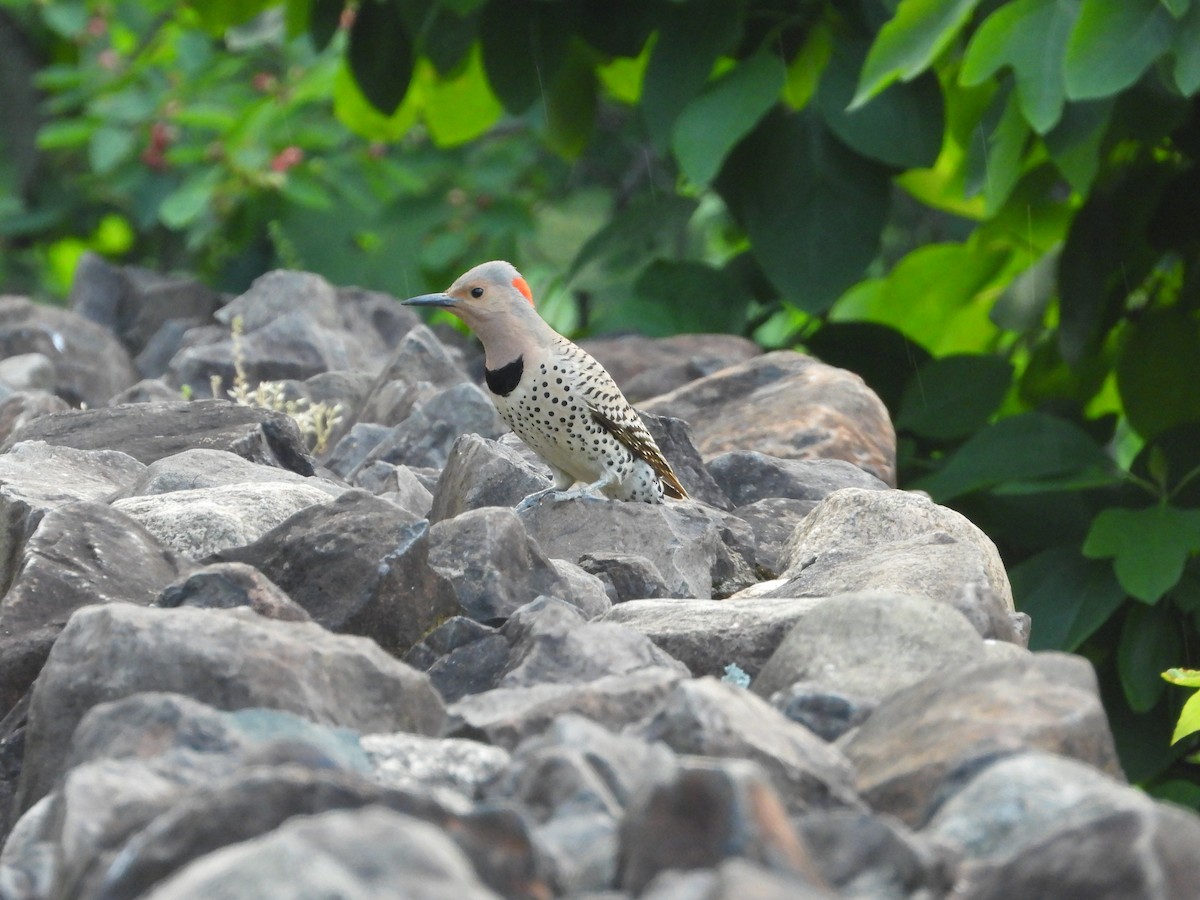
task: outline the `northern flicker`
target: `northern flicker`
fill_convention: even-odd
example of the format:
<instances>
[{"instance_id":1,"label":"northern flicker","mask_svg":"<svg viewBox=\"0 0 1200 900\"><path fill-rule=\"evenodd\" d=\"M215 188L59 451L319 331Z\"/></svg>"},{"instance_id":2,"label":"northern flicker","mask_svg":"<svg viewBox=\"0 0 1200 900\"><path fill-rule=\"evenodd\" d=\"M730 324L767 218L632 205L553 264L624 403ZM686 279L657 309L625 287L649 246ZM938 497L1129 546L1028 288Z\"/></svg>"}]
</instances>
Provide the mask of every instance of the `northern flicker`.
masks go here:
<instances>
[{"instance_id":1,"label":"northern flicker","mask_svg":"<svg viewBox=\"0 0 1200 900\"><path fill-rule=\"evenodd\" d=\"M556 501L603 495L620 500L661 503L664 495L683 500L687 495L650 433L607 371L588 353L552 329L537 313L528 283L512 265L502 260L480 264L459 277L445 293L427 294L402 301L407 305L445 308L459 317L477 334L485 350L485 380L500 415L511 428L552 469L553 485L526 497L516 508L525 510L547 499ZM568 491L578 481L585 485Z\"/></svg>"}]
</instances>

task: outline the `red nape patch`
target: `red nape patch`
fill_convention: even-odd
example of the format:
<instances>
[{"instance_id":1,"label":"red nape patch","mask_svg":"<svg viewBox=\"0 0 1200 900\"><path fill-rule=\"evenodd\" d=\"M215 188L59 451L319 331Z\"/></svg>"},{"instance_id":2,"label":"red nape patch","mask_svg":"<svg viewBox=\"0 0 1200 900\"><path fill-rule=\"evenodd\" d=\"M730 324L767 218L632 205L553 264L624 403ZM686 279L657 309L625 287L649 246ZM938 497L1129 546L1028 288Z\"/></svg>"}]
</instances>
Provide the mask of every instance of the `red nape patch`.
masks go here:
<instances>
[{"instance_id":1,"label":"red nape patch","mask_svg":"<svg viewBox=\"0 0 1200 900\"><path fill-rule=\"evenodd\" d=\"M518 276L513 279L512 284L528 301L530 305L534 305L534 299L530 287L523 277Z\"/></svg>"}]
</instances>

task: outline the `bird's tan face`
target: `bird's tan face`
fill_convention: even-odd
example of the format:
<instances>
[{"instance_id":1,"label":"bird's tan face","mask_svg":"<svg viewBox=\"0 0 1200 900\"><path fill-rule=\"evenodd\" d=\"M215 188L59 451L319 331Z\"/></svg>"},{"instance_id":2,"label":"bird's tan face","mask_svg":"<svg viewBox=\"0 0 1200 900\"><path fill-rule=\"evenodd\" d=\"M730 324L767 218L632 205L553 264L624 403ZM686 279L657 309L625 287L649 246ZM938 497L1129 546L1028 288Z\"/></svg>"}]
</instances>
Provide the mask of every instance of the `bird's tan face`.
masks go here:
<instances>
[{"instance_id":1,"label":"bird's tan face","mask_svg":"<svg viewBox=\"0 0 1200 900\"><path fill-rule=\"evenodd\" d=\"M503 261L492 261L475 267L457 279L445 293L419 296L403 301L405 305L441 307L460 317L475 330L488 321L512 315L515 308L532 307L534 302L527 282L513 266Z\"/></svg>"}]
</instances>

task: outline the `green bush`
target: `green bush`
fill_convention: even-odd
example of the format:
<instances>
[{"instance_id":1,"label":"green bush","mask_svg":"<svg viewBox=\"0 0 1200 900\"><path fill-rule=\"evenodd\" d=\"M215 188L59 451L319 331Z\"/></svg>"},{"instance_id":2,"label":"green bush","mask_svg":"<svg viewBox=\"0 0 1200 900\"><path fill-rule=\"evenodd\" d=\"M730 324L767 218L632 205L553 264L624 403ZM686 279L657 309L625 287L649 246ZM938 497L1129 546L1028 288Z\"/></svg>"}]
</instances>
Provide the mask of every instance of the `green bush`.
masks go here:
<instances>
[{"instance_id":1,"label":"green bush","mask_svg":"<svg viewBox=\"0 0 1200 900\"><path fill-rule=\"evenodd\" d=\"M573 332L721 330L751 334L766 346L795 346L861 373L888 404L899 431L901 483L963 510L998 542L1020 606L1034 617L1033 647L1079 651L1094 661L1128 775L1159 794L1195 801L1187 740L1169 743L1182 702L1158 675L1167 667L1197 664L1200 528L1200 0L459 0L362 0L347 14L340 0L165 3L0 1L45 59L36 80L46 95L38 141L41 172L0 208L0 234L12 284L62 290L61 261L85 243L146 264L190 269L233 289L269 265L297 266L404 295L437 286L482 257L512 256L542 290L552 320Z\"/></svg>"}]
</instances>

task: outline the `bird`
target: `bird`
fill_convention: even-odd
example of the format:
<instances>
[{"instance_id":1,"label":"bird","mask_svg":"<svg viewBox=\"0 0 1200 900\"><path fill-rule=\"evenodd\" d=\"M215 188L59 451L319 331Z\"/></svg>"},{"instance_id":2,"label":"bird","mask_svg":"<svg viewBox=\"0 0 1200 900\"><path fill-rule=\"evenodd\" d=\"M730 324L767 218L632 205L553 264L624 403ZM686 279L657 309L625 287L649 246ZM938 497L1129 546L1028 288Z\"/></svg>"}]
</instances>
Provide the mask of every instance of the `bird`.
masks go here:
<instances>
[{"instance_id":1,"label":"bird","mask_svg":"<svg viewBox=\"0 0 1200 900\"><path fill-rule=\"evenodd\" d=\"M551 468L553 484L524 498L516 507L519 513L543 503L580 499L608 499L661 504L665 498L688 499L687 493L649 431L608 372L590 354L554 330L537 312L530 286L513 265L500 259L478 264L457 279L445 292L420 295L403 301L406 306L443 308L463 320L482 342L485 356L485 382L502 420Z\"/></svg>"}]
</instances>

